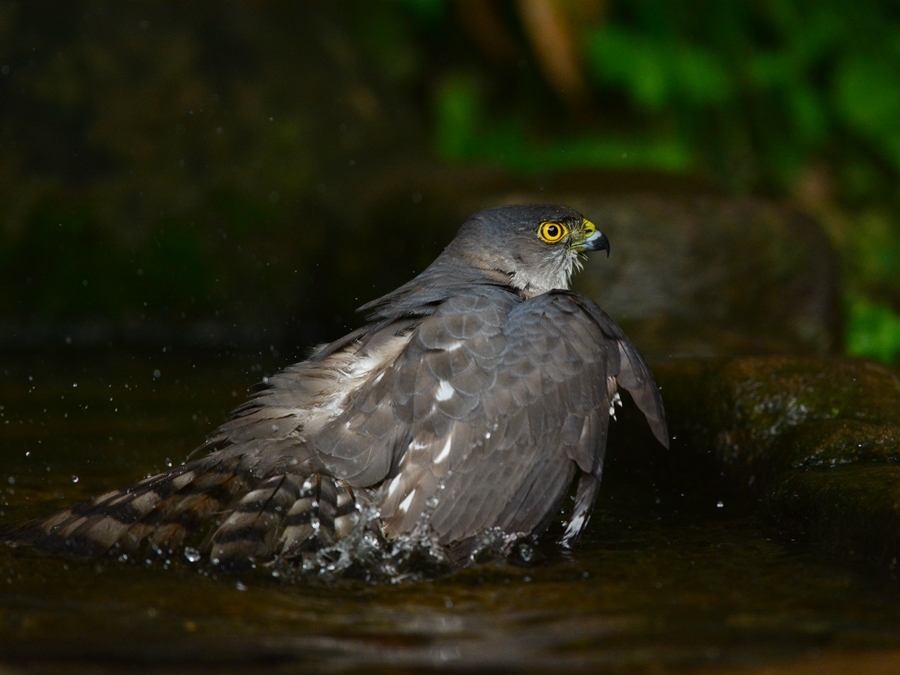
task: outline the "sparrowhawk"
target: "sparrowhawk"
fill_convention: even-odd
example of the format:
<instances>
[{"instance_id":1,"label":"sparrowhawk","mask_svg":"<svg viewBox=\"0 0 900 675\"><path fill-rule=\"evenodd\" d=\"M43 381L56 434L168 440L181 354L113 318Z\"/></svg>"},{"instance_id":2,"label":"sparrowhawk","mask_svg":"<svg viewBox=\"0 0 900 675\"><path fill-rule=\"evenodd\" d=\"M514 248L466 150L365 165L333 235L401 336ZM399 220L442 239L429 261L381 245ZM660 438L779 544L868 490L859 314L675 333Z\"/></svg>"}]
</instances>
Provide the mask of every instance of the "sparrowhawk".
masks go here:
<instances>
[{"instance_id":1,"label":"sparrowhawk","mask_svg":"<svg viewBox=\"0 0 900 675\"><path fill-rule=\"evenodd\" d=\"M368 323L275 375L199 448L199 458L6 533L6 540L77 555L170 553L184 547L219 564L300 558L367 528L384 543L414 535L426 538L460 562L485 532L534 539L555 519L576 476L575 500L560 542L570 547L585 529L600 484L609 422L621 386L628 390L661 444L669 446L661 394L640 354L616 324L590 299L567 289L585 251L609 250L608 240L590 221L569 208L544 203L486 209L472 216L432 264L410 282L360 308Z\"/></svg>"}]
</instances>

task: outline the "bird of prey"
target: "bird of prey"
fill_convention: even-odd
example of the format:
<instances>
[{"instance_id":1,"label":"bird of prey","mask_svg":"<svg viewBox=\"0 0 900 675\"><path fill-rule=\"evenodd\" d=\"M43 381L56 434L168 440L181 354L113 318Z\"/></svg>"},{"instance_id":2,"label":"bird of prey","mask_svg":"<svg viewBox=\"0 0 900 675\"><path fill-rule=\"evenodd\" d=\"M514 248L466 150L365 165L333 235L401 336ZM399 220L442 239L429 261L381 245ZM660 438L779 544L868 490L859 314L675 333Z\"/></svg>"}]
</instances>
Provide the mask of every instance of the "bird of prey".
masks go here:
<instances>
[{"instance_id":1,"label":"bird of prey","mask_svg":"<svg viewBox=\"0 0 900 675\"><path fill-rule=\"evenodd\" d=\"M618 386L628 390L662 446L669 443L660 391L640 354L616 324L592 300L569 290L570 275L580 266L583 252L609 250L608 240L590 221L570 208L547 204L525 204L486 209L472 216L432 264L410 282L360 308L369 322L274 376L211 435L187 463L5 533L6 541L77 555L169 553L183 549L219 565L293 560L341 541L364 526L385 542L420 535L446 551L449 560L461 561L485 533L536 539L558 515L566 494L577 478L574 503L560 543L571 547L585 529L601 480L609 419L618 400Z\"/></svg>"}]
</instances>

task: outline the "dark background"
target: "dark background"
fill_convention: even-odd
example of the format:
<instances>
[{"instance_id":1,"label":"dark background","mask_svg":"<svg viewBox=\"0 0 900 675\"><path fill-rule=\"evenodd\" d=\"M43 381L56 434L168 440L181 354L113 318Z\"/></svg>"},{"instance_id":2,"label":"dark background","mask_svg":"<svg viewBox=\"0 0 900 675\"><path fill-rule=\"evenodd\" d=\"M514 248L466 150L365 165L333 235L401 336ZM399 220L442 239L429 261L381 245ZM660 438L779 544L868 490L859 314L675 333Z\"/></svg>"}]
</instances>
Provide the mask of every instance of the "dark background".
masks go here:
<instances>
[{"instance_id":1,"label":"dark background","mask_svg":"<svg viewBox=\"0 0 900 675\"><path fill-rule=\"evenodd\" d=\"M391 2L200 3L10 2L0 0L0 347L203 344L299 349L336 336L359 320L353 309L420 272L452 236L454 228L434 211L491 189L538 191L551 184L580 185L582 192L718 193L727 196L761 196L783 201L815 216L840 254L847 351L895 361L900 350L900 4L887 1L680 2L407 0Z\"/></svg>"}]
</instances>

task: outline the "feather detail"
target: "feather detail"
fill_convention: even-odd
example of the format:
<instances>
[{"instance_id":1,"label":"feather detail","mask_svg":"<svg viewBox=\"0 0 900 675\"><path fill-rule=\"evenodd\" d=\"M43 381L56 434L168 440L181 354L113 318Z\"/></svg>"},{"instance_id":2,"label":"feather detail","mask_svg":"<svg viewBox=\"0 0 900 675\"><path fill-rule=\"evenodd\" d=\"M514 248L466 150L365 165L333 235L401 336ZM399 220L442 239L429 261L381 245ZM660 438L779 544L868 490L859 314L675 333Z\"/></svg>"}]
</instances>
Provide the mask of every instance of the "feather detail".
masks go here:
<instances>
[{"instance_id":1,"label":"feather detail","mask_svg":"<svg viewBox=\"0 0 900 675\"><path fill-rule=\"evenodd\" d=\"M260 480L243 471L238 457L227 462L203 460L143 480L121 491L113 491L73 506L52 516L20 525L5 534L3 538L15 545L29 545L44 552L94 558L109 552L137 556L150 554L169 555L186 545L194 545L215 564L235 568L279 555L287 558L333 543L350 533L358 521L359 515L354 493L346 484L331 477L282 474Z\"/></svg>"},{"instance_id":2,"label":"feather detail","mask_svg":"<svg viewBox=\"0 0 900 675\"><path fill-rule=\"evenodd\" d=\"M90 557L112 550L135 554L146 549L167 553L175 550L238 494L247 489L248 480L237 472L239 460L235 458L227 462L218 457L182 465L168 472L146 478L123 490L110 492L73 506L48 518L23 524L7 537L16 543L31 545L42 551Z\"/></svg>"}]
</instances>

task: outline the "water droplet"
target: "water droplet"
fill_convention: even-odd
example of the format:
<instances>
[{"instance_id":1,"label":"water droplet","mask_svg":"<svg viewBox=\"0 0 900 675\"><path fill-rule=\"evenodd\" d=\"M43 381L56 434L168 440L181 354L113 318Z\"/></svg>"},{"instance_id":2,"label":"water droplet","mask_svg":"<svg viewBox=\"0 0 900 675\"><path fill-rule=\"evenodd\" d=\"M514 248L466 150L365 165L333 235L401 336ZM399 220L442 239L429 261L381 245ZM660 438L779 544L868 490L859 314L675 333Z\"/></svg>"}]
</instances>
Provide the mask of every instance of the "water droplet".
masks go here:
<instances>
[{"instance_id":1,"label":"water droplet","mask_svg":"<svg viewBox=\"0 0 900 675\"><path fill-rule=\"evenodd\" d=\"M248 588L245 584L240 581L239 581L235 584L235 588L239 591L246 591Z\"/></svg>"},{"instance_id":2,"label":"water droplet","mask_svg":"<svg viewBox=\"0 0 900 675\"><path fill-rule=\"evenodd\" d=\"M722 502L721 500L717 502L717 508L723 508L724 506L723 500Z\"/></svg>"},{"instance_id":3,"label":"water droplet","mask_svg":"<svg viewBox=\"0 0 900 675\"><path fill-rule=\"evenodd\" d=\"M79 482L79 478L77 475L73 475L71 478L73 483L77 483Z\"/></svg>"},{"instance_id":4,"label":"water droplet","mask_svg":"<svg viewBox=\"0 0 900 675\"><path fill-rule=\"evenodd\" d=\"M198 562L202 558L200 551L195 548L191 547L186 547L184 550L184 555L187 560L192 563Z\"/></svg>"},{"instance_id":5,"label":"water droplet","mask_svg":"<svg viewBox=\"0 0 900 675\"><path fill-rule=\"evenodd\" d=\"M518 546L519 555L523 561L528 562L532 560L534 554L534 550L530 545L523 543Z\"/></svg>"}]
</instances>

